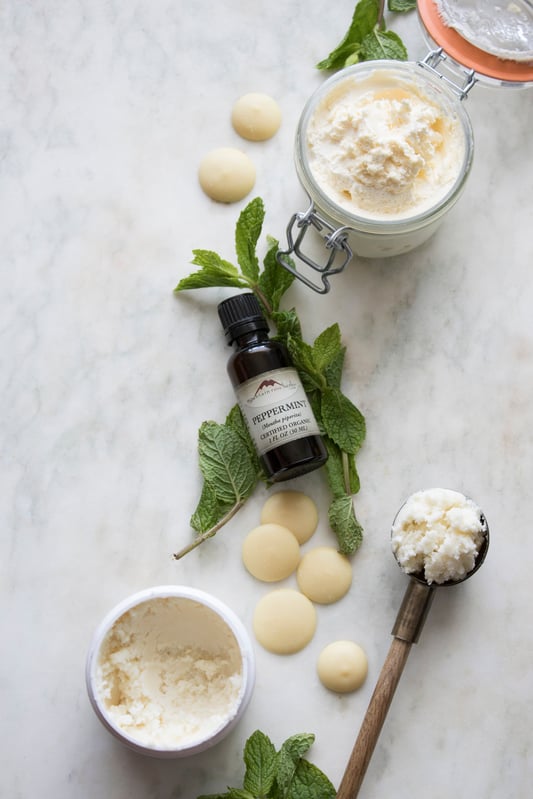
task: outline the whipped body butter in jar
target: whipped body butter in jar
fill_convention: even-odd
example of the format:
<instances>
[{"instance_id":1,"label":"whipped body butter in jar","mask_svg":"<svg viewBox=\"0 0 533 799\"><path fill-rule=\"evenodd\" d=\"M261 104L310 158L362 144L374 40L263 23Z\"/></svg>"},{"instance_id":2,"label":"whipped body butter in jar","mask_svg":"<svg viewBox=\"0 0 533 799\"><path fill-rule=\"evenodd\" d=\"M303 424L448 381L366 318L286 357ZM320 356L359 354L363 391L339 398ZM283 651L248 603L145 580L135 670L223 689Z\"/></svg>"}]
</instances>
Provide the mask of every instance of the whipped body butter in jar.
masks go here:
<instances>
[{"instance_id":1,"label":"whipped body butter in jar","mask_svg":"<svg viewBox=\"0 0 533 799\"><path fill-rule=\"evenodd\" d=\"M297 128L295 144L295 165L300 182L311 202L307 211L294 214L287 229L288 249L277 254L281 264L318 293L329 291L329 277L341 271L354 255L366 258L385 258L408 252L429 240L459 198L470 174L474 153L472 126L463 101L478 80L504 85L523 86L533 81L533 65L524 60L523 50L514 63L479 50L444 20L442 7L470 6L479 0L422 0L417 7L430 44L443 42L420 62L371 61L344 68L325 81L306 103ZM321 233L327 252L315 260L303 251L302 242L309 225ZM293 268L286 257L293 254L320 276L320 284ZM533 24L533 9L528 10Z\"/></svg>"},{"instance_id":2,"label":"whipped body butter in jar","mask_svg":"<svg viewBox=\"0 0 533 799\"><path fill-rule=\"evenodd\" d=\"M417 64L377 61L348 68L329 79L307 105L298 128L296 150L296 165L301 182L315 202L332 220L349 225L353 234L354 252L365 257L378 257L398 254L412 249L429 237L442 216L459 197L472 163L473 139L470 123L463 107L445 92L435 77L424 74Z\"/></svg>"}]
</instances>

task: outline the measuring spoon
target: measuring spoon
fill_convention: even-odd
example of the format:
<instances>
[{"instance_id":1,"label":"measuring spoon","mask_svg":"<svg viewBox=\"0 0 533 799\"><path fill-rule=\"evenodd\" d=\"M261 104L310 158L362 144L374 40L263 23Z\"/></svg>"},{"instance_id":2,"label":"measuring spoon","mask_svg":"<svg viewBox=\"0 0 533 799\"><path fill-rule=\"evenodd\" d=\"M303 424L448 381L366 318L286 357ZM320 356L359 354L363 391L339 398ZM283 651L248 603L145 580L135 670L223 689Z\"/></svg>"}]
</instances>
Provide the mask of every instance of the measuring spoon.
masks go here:
<instances>
[{"instance_id":1,"label":"measuring spoon","mask_svg":"<svg viewBox=\"0 0 533 799\"><path fill-rule=\"evenodd\" d=\"M461 579L429 584L424 577L423 572L411 574L392 632L393 639L377 682L337 793L335 799L355 799L359 791L412 645L418 641L435 593L436 588L456 585L471 577L481 566L485 558L489 544L489 531L484 515L480 510L480 519L483 526L484 538L477 555L472 569Z\"/></svg>"}]
</instances>

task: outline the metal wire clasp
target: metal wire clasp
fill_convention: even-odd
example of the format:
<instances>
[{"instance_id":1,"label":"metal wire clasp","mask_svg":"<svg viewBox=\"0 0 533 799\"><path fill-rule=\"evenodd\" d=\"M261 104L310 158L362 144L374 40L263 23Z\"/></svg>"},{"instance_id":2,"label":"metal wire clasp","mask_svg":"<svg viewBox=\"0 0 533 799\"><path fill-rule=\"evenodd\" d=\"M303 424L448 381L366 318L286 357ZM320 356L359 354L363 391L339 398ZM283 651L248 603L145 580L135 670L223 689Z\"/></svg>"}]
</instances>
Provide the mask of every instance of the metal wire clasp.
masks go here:
<instances>
[{"instance_id":1,"label":"metal wire clasp","mask_svg":"<svg viewBox=\"0 0 533 799\"><path fill-rule=\"evenodd\" d=\"M441 46L439 48L432 50L422 60L417 62L418 65L428 70L434 75L445 82L459 98L460 100L464 100L477 81L476 75L473 69L469 70L456 66L451 65ZM438 69L443 65L447 68L448 75ZM462 83L456 83L456 79L462 80Z\"/></svg>"},{"instance_id":2,"label":"metal wire clasp","mask_svg":"<svg viewBox=\"0 0 533 799\"><path fill-rule=\"evenodd\" d=\"M316 292L322 294L328 293L330 289L329 277L342 272L354 254L347 242L347 238L350 228L346 226L336 228L318 214L312 201L307 211L294 213L287 227L287 250L278 250L276 257L279 264L307 286ZM324 265L318 263L302 251L301 244L311 225L321 236L329 253L327 261ZM321 276L321 284L318 284L296 270L290 258L293 253L305 264ZM297 236L293 235L296 228Z\"/></svg>"}]
</instances>

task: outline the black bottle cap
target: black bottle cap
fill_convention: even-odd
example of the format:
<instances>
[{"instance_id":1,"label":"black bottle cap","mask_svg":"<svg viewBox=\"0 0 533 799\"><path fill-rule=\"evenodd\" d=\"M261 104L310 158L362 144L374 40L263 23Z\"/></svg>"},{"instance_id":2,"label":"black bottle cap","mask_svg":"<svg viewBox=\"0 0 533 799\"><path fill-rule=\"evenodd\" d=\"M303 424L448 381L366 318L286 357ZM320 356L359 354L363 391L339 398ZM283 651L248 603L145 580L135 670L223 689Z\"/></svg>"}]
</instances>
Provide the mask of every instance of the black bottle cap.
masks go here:
<instances>
[{"instance_id":1,"label":"black bottle cap","mask_svg":"<svg viewBox=\"0 0 533 799\"><path fill-rule=\"evenodd\" d=\"M259 302L253 293L244 293L232 297L225 300L218 305L218 315L229 345L237 338L247 333L260 330L269 331L269 326L262 312Z\"/></svg>"}]
</instances>

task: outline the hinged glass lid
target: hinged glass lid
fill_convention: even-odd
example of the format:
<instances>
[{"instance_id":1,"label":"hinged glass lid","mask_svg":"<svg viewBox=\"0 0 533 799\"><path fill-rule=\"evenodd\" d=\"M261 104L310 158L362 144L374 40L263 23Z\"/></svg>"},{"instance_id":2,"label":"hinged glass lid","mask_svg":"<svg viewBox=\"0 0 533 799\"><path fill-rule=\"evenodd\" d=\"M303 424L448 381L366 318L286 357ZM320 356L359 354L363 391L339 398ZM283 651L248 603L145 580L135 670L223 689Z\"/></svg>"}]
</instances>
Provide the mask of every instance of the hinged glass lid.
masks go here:
<instances>
[{"instance_id":1,"label":"hinged glass lid","mask_svg":"<svg viewBox=\"0 0 533 799\"><path fill-rule=\"evenodd\" d=\"M498 81L502 85L521 85L533 82L533 2L529 0L418 0L418 9L421 20L430 37L449 57L462 66L475 71L478 78Z\"/></svg>"}]
</instances>

